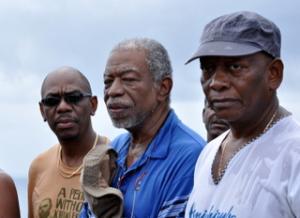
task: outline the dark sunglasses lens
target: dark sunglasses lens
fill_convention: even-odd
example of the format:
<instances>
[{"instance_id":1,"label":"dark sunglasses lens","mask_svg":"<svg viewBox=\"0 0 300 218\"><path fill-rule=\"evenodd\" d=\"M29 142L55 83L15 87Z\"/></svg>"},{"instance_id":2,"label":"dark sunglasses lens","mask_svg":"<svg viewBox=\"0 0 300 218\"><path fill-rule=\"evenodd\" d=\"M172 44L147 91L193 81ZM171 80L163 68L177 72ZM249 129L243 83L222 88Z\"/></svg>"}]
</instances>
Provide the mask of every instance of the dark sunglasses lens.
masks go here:
<instances>
[{"instance_id":1,"label":"dark sunglasses lens","mask_svg":"<svg viewBox=\"0 0 300 218\"><path fill-rule=\"evenodd\" d=\"M42 103L46 106L50 107L57 106L60 102L61 98L59 97L47 97L43 99L42 98Z\"/></svg>"},{"instance_id":2,"label":"dark sunglasses lens","mask_svg":"<svg viewBox=\"0 0 300 218\"><path fill-rule=\"evenodd\" d=\"M84 97L89 97L92 95L88 94L84 94L79 92L77 93L67 94L63 95L64 100L69 104L76 104L80 102ZM49 96L43 99L42 100L42 104L49 107L53 107L59 105L59 104L61 100L62 96L57 97L55 96Z\"/></svg>"},{"instance_id":3,"label":"dark sunglasses lens","mask_svg":"<svg viewBox=\"0 0 300 218\"><path fill-rule=\"evenodd\" d=\"M81 101L83 98L84 97L82 93L72 93L74 94L65 95L64 98L67 103L75 104Z\"/></svg>"}]
</instances>

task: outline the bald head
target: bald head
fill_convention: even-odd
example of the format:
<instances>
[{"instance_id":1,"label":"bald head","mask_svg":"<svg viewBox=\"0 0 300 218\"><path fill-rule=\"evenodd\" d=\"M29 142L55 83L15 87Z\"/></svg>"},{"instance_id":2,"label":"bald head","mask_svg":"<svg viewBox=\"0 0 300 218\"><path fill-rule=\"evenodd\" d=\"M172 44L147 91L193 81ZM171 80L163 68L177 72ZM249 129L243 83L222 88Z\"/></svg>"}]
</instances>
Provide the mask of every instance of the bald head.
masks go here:
<instances>
[{"instance_id":1,"label":"bald head","mask_svg":"<svg viewBox=\"0 0 300 218\"><path fill-rule=\"evenodd\" d=\"M72 67L67 66L63 66L47 74L42 84L41 91L41 96L43 97L47 88L52 84L61 80L68 81L71 83L76 82L81 85L85 92L93 94L92 93L90 84L87 78L78 70Z\"/></svg>"},{"instance_id":2,"label":"bald head","mask_svg":"<svg viewBox=\"0 0 300 218\"><path fill-rule=\"evenodd\" d=\"M98 100L96 96L92 96L90 84L85 76L78 70L71 67L61 67L49 73L44 80L41 89L41 100L39 103L40 111L44 120L47 121L48 125L58 138L61 144L68 142L68 140L81 140L85 141L86 137L94 138L94 131L92 127L91 118L96 112Z\"/></svg>"}]
</instances>

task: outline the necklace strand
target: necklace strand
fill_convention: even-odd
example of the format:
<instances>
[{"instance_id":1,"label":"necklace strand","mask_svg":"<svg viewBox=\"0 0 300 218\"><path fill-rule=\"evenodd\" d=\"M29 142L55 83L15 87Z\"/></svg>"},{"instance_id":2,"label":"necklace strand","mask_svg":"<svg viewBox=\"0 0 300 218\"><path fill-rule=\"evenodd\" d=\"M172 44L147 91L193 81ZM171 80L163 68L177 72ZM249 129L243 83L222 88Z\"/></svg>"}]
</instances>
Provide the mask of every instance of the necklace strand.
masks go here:
<instances>
[{"instance_id":1,"label":"necklace strand","mask_svg":"<svg viewBox=\"0 0 300 218\"><path fill-rule=\"evenodd\" d=\"M83 167L83 163L73 171L71 172L69 172L64 169L63 168L62 164L63 164L62 158L61 147L60 145L59 149L57 163L57 167L59 174L65 178L70 178L79 173L80 173L80 172ZM94 140L93 145L91 149L93 149L96 145L99 139L99 137L97 134Z\"/></svg>"},{"instance_id":2,"label":"necklace strand","mask_svg":"<svg viewBox=\"0 0 300 218\"><path fill-rule=\"evenodd\" d=\"M260 137L265 133L274 125L281 119L285 116L279 116L277 120L275 120L275 118L277 114L277 110L276 110L262 132L256 136L252 138L244 144L241 146L234 152L233 153L225 163L223 169L220 167L222 163L221 161L223 160L223 154L227 145L228 144L225 144L223 150L221 145L220 147L221 149L220 160L220 161L218 165L217 174L219 175L214 176L213 171L213 167L211 168L211 172L214 184L218 184L224 175L227 168L231 160L238 152L249 144L250 144L254 141ZM217 155L215 155L214 162L215 164Z\"/></svg>"}]
</instances>

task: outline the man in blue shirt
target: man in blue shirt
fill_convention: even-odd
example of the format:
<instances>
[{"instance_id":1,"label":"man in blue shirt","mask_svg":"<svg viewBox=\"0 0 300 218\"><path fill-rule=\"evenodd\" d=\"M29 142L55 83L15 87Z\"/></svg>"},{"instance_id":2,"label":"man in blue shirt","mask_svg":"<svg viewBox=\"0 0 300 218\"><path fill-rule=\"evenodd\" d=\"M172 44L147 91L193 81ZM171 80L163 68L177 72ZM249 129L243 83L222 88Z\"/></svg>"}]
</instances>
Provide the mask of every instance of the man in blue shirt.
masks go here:
<instances>
[{"instance_id":1,"label":"man in blue shirt","mask_svg":"<svg viewBox=\"0 0 300 218\"><path fill-rule=\"evenodd\" d=\"M104 74L104 99L110 116L114 126L125 129L129 132L117 137L111 144L118 153L118 171L112 185L122 191L124 199L124 206L123 217L134 217L138 218L155 217L183 217L187 200L193 185L194 166L205 142L201 137L186 126L178 119L175 113L170 107L170 95L172 87L172 69L168 54L165 48L155 40L142 38L122 41L111 51Z\"/></svg>"}]
</instances>

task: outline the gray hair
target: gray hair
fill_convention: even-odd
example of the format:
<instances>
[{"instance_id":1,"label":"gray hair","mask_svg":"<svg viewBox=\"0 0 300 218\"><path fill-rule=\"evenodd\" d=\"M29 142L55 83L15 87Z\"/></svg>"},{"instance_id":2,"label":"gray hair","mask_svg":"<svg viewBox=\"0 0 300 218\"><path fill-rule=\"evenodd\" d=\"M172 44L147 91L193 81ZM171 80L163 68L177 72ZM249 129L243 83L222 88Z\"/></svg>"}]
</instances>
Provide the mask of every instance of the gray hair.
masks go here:
<instances>
[{"instance_id":1,"label":"gray hair","mask_svg":"<svg viewBox=\"0 0 300 218\"><path fill-rule=\"evenodd\" d=\"M127 39L123 41L122 41L112 49L111 54L111 55L115 52L119 50L126 49L140 49L145 50L146 54L146 61L148 65L149 69L149 70L152 74L153 78L155 82L159 82L163 80L167 76L172 78L172 68L170 59L167 51L163 46L162 44L155 40L147 38L134 38L132 39Z\"/></svg>"}]
</instances>

